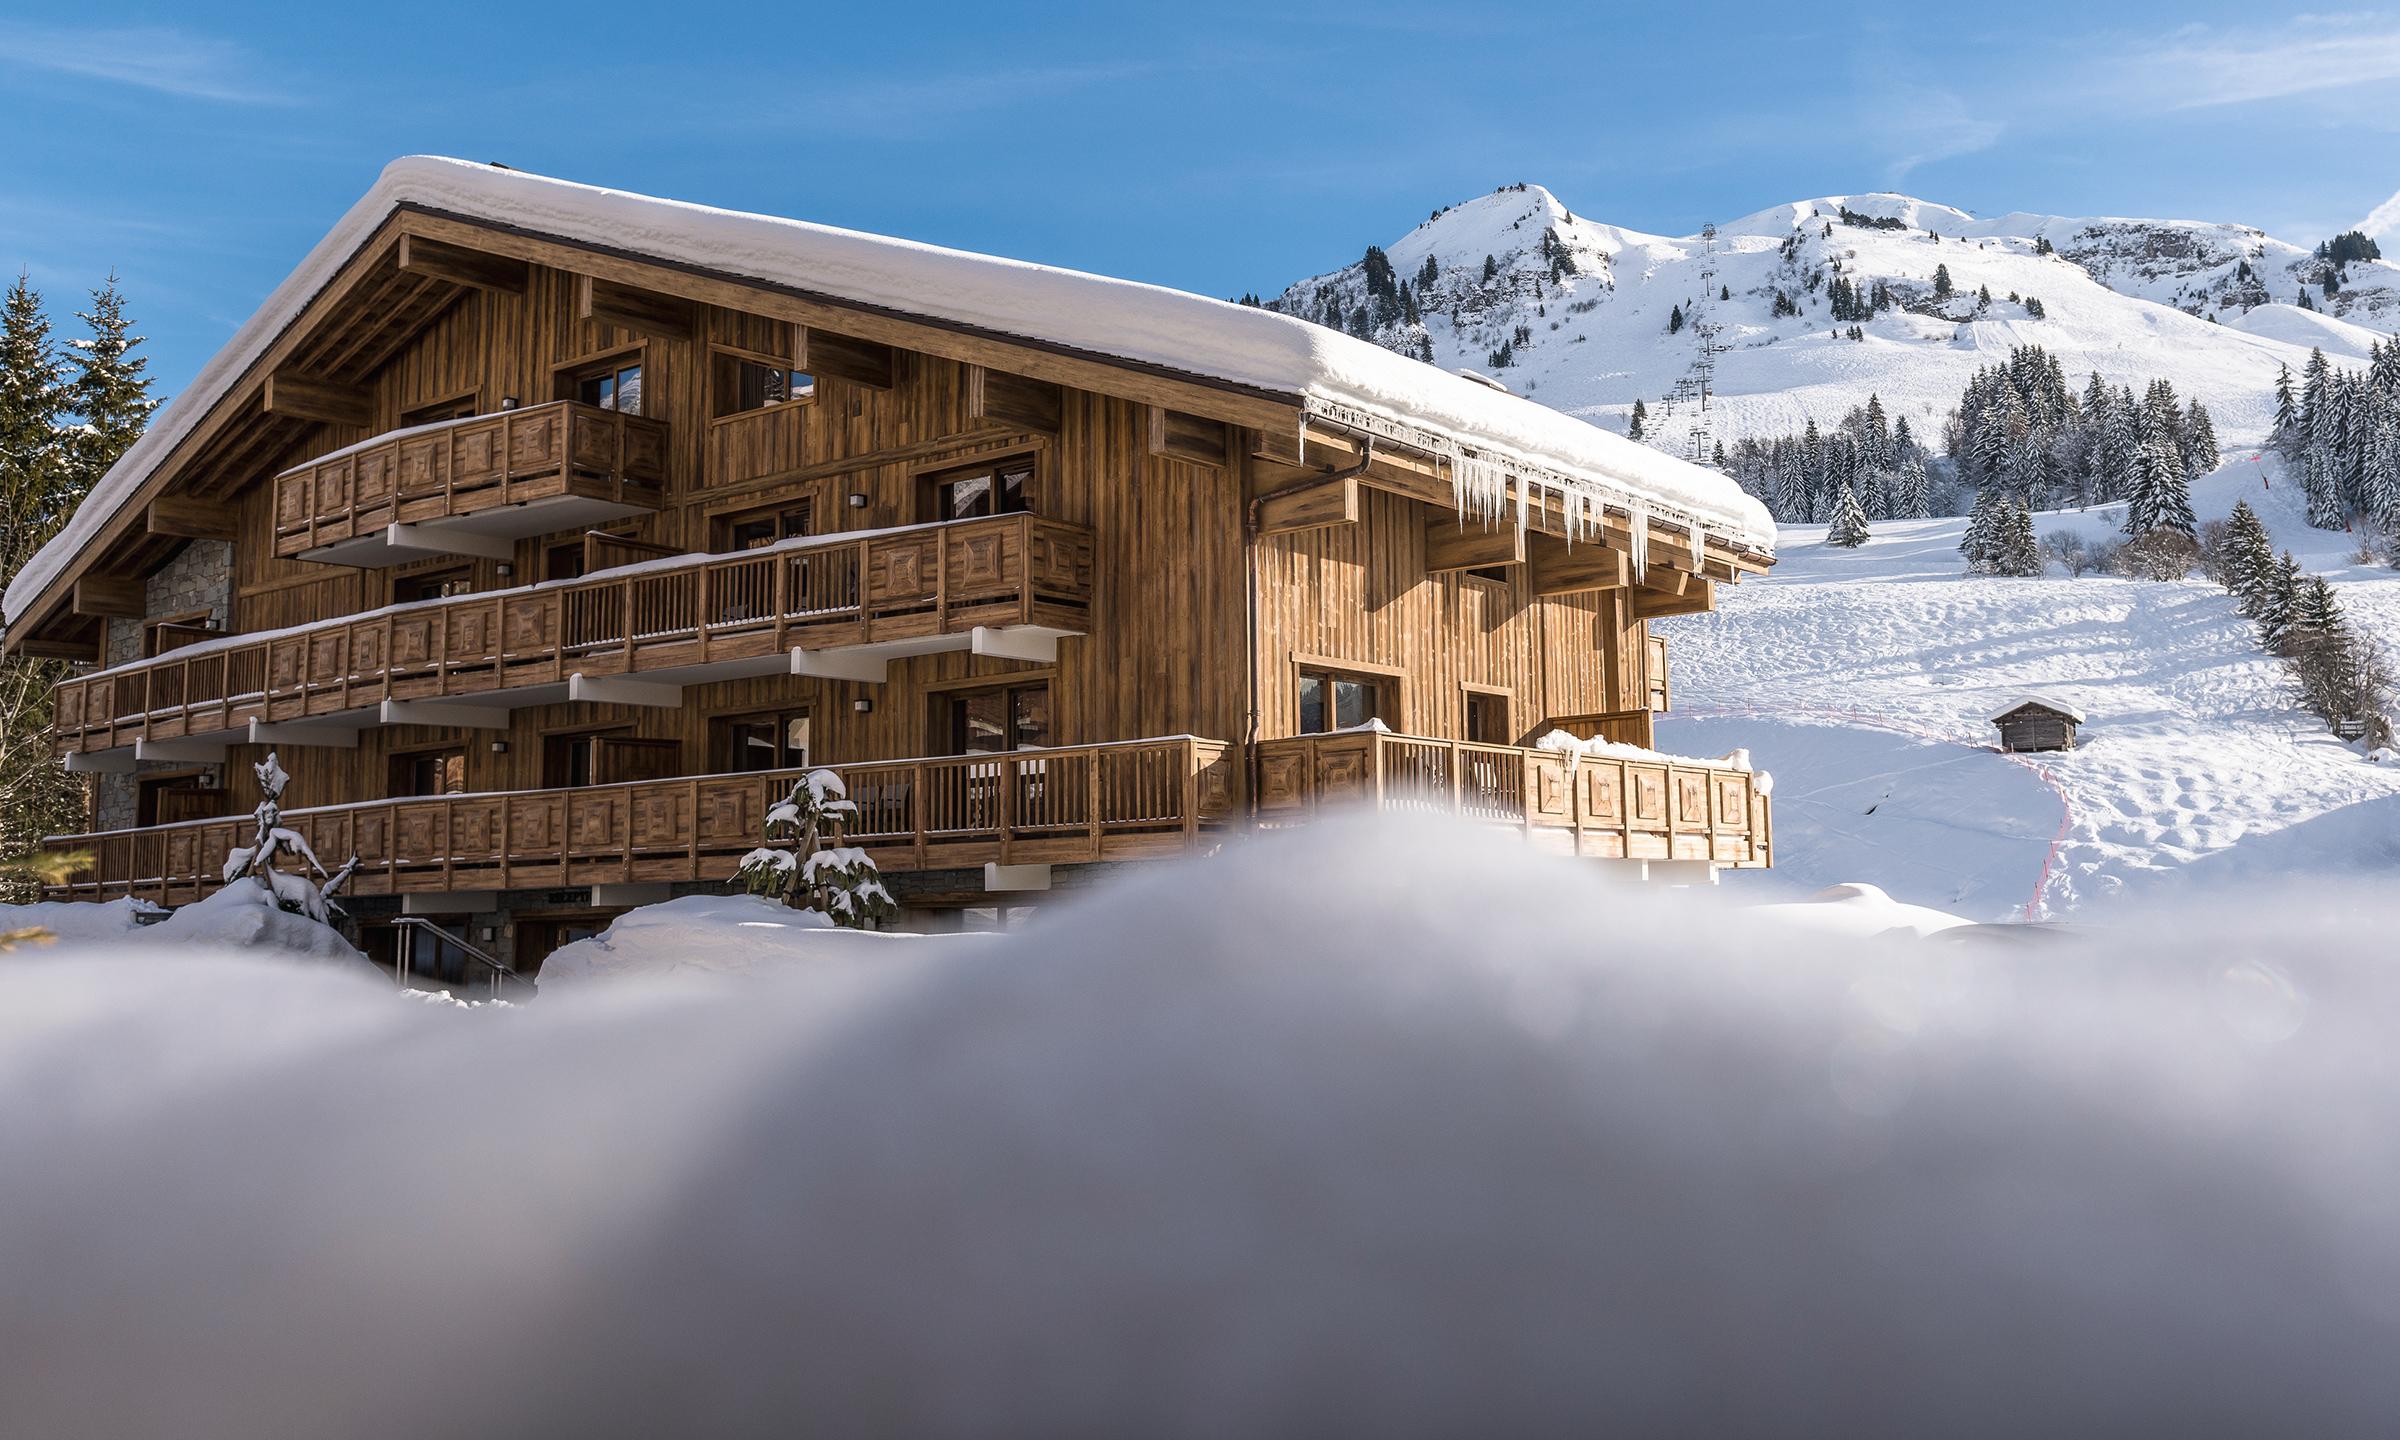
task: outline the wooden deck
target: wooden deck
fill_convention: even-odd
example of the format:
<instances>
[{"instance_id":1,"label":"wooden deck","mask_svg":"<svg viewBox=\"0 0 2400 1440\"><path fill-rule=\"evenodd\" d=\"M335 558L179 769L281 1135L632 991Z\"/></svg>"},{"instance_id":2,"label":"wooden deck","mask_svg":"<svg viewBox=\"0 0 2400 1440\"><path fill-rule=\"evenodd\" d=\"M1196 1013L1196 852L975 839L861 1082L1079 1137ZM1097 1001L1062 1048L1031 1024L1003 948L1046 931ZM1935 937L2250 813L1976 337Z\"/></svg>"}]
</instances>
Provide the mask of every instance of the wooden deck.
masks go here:
<instances>
[{"instance_id":1,"label":"wooden deck","mask_svg":"<svg viewBox=\"0 0 2400 1440\"><path fill-rule=\"evenodd\" d=\"M1256 817L1263 827L1304 823L1329 810L1367 806L1387 811L1450 815L1521 829L1535 842L1580 855L1623 859L1707 861L1727 867L1764 868L1772 864L1771 806L1749 771L1649 760L1570 756L1553 751L1420 738L1367 730L1265 741L1258 746Z\"/></svg>"},{"instance_id":2,"label":"wooden deck","mask_svg":"<svg viewBox=\"0 0 2400 1440\"><path fill-rule=\"evenodd\" d=\"M766 808L784 798L799 770L552 790L378 801L286 812L284 823L303 834L330 869L355 853L362 862L348 890L360 895L583 887L595 884L727 880L743 854L761 843ZM1028 752L827 766L844 776L861 813L849 837L892 873L1015 864L1072 864L1184 855L1213 844L1237 817L1234 747L1189 736ZM52 894L60 898L109 898L130 894L169 906L190 902L216 889L229 848L250 841L255 823L247 816L52 839L52 849L90 851L93 865Z\"/></svg>"},{"instance_id":3,"label":"wooden deck","mask_svg":"<svg viewBox=\"0 0 2400 1440\"><path fill-rule=\"evenodd\" d=\"M390 525L452 519L569 496L653 511L662 505L667 477L667 427L664 421L569 401L557 401L503 412L417 426L352 446L274 477L275 554L294 558L381 532Z\"/></svg>"},{"instance_id":4,"label":"wooden deck","mask_svg":"<svg viewBox=\"0 0 2400 1440\"><path fill-rule=\"evenodd\" d=\"M1070 634L1087 628L1093 587L1093 543L1088 528L1026 513L824 538L762 552L655 562L586 580L429 601L244 640L213 642L64 682L56 690L52 743L59 754L116 750L135 743L242 734L251 722L276 723L360 713L383 701L556 692L573 673L593 677L661 675L748 663L771 667L789 652L967 637L978 627L1037 626Z\"/></svg>"}]
</instances>

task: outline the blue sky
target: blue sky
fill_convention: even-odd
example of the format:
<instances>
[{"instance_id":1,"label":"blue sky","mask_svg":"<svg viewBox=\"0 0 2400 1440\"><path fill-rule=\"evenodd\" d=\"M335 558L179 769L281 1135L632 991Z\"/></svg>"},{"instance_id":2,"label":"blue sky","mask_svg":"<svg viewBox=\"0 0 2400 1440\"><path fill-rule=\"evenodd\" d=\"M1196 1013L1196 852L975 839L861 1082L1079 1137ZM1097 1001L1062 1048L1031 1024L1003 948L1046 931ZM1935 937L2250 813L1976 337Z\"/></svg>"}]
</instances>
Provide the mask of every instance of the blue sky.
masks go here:
<instances>
[{"instance_id":1,"label":"blue sky","mask_svg":"<svg viewBox=\"0 0 2400 1440\"><path fill-rule=\"evenodd\" d=\"M2013 209L2240 220L2306 243L2383 209L2400 228L2400 8L2278 18L2267 7L2200 4L1861 5L1288 3L971 5L445 5L110 5L107 19L0 12L0 264L29 269L59 315L114 266L165 383L178 388L394 155L430 152L1122 274L1219 295L1271 291L1397 236L1436 207L1518 179L1545 182L1580 214L1669 234L1817 193L1896 188L1989 215Z\"/></svg>"}]
</instances>

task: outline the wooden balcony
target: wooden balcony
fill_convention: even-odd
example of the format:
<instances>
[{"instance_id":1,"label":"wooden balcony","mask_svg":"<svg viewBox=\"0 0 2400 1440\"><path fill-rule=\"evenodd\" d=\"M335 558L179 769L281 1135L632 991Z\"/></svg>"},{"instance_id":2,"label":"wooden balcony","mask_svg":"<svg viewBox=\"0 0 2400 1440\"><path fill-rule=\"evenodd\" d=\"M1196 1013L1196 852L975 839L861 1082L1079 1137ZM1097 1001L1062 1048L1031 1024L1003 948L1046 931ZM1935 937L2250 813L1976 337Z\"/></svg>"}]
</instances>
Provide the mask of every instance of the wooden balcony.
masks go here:
<instances>
[{"instance_id":1,"label":"wooden balcony","mask_svg":"<svg viewBox=\"0 0 2400 1440\"><path fill-rule=\"evenodd\" d=\"M761 842L766 808L784 798L799 770L537 791L377 801L285 812L283 823L303 833L330 869L355 853L361 862L348 891L358 895L469 892L731 879L741 855ZM890 872L1131 860L1186 854L1213 844L1236 817L1237 775L1232 746L1191 736L1015 753L837 765L861 811L850 837ZM129 894L164 904L185 904L216 889L228 849L250 841L255 823L246 816L51 839L53 849L90 851L94 863L51 894L59 898L109 898Z\"/></svg>"},{"instance_id":2,"label":"wooden balcony","mask_svg":"<svg viewBox=\"0 0 2400 1440\"><path fill-rule=\"evenodd\" d=\"M1572 756L1549 750L1471 744L1361 730L1266 741L1258 746L1256 814L1264 827L1303 823L1330 809L1368 806L1387 811L1450 815L1521 829L1537 844L1575 854L1614 859L1708 862L1726 867L1763 868L1772 864L1770 804L1749 771L1668 761Z\"/></svg>"},{"instance_id":3,"label":"wooden balcony","mask_svg":"<svg viewBox=\"0 0 2400 1440\"><path fill-rule=\"evenodd\" d=\"M278 475L274 482L277 555L359 566L390 565L432 554L473 554L506 558L516 539L597 524L660 507L667 474L666 422L567 400L414 427L344 448Z\"/></svg>"},{"instance_id":4,"label":"wooden balcony","mask_svg":"<svg viewBox=\"0 0 2400 1440\"><path fill-rule=\"evenodd\" d=\"M128 747L168 750L276 734L255 727L363 728L397 714L389 705L444 700L509 708L602 694L610 677L639 678L643 703L671 703L676 685L795 671L877 679L891 656L950 649L1012 654L1088 629L1094 548L1088 528L1025 513L817 539L753 553L648 562L585 579L413 604L254 638L231 636L62 683L55 692L53 747L79 769L132 763ZM579 691L574 676L601 687Z\"/></svg>"}]
</instances>

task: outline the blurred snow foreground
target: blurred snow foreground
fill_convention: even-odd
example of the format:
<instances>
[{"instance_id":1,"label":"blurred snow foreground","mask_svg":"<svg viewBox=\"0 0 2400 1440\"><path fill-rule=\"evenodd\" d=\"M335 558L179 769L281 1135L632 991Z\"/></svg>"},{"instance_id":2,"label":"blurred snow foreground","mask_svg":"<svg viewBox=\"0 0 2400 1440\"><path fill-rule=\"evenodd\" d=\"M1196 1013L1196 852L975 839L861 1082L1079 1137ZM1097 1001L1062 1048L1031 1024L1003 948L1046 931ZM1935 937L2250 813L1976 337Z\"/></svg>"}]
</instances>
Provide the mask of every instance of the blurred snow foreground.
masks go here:
<instances>
[{"instance_id":1,"label":"blurred snow foreground","mask_svg":"<svg viewBox=\"0 0 2400 1440\"><path fill-rule=\"evenodd\" d=\"M2044 947L1816 937L1701 895L1622 889L1506 842L1324 828L1136 878L978 946L894 945L727 983L585 984L511 1010L399 1006L373 977L200 957L16 958L0 972L0 1383L11 1435L328 1435L1675 1433L2368 1433L2400 1412L2400 1070L2389 1062L2400 984L2382 959L2396 916L2333 899L2228 906Z\"/></svg>"}]
</instances>

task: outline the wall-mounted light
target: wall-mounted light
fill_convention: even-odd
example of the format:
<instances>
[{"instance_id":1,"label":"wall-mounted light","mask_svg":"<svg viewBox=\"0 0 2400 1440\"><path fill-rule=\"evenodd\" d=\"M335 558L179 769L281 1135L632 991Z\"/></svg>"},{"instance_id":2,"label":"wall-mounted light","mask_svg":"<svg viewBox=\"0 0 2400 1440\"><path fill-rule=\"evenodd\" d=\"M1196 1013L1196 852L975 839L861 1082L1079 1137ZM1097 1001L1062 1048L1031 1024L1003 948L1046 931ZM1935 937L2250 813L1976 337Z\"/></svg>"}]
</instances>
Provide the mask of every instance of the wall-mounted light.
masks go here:
<instances>
[{"instance_id":1,"label":"wall-mounted light","mask_svg":"<svg viewBox=\"0 0 2400 1440\"><path fill-rule=\"evenodd\" d=\"M498 754L506 754L509 750L509 742L505 740L492 740L490 744L491 753Z\"/></svg>"},{"instance_id":2,"label":"wall-mounted light","mask_svg":"<svg viewBox=\"0 0 2400 1440\"><path fill-rule=\"evenodd\" d=\"M853 711L861 714L870 713L873 708L873 702L871 698L862 697L854 699L852 703Z\"/></svg>"},{"instance_id":3,"label":"wall-mounted light","mask_svg":"<svg viewBox=\"0 0 2400 1440\"><path fill-rule=\"evenodd\" d=\"M499 562L496 566L496 575L502 579L508 579L513 577L513 564L509 562Z\"/></svg>"},{"instance_id":4,"label":"wall-mounted light","mask_svg":"<svg viewBox=\"0 0 2400 1440\"><path fill-rule=\"evenodd\" d=\"M850 507L856 509L863 509L868 507L870 503L870 498L867 494L860 492L850 492L847 497L847 502Z\"/></svg>"},{"instance_id":5,"label":"wall-mounted light","mask_svg":"<svg viewBox=\"0 0 2400 1440\"><path fill-rule=\"evenodd\" d=\"M504 396L501 401L500 406L501 411L512 411L520 407L520 400L514 396Z\"/></svg>"}]
</instances>

